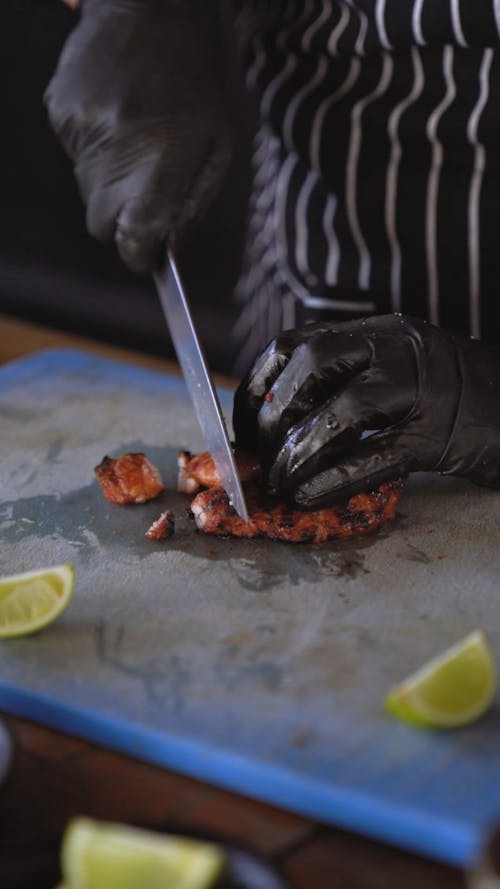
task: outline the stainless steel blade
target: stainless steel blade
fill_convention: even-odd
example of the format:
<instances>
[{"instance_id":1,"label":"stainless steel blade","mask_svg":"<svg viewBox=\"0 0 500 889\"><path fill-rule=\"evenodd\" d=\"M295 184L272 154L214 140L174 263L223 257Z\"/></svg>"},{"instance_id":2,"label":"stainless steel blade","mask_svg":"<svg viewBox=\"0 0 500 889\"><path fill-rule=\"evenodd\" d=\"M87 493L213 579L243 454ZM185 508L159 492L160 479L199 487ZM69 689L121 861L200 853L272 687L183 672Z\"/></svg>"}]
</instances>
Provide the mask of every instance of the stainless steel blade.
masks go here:
<instances>
[{"instance_id":1,"label":"stainless steel blade","mask_svg":"<svg viewBox=\"0 0 500 889\"><path fill-rule=\"evenodd\" d=\"M248 511L226 427L225 421L214 385L211 379L194 324L174 256L169 253L165 269L154 276L161 303L184 378L194 406L195 412L204 436L207 449L212 454L219 477L233 507L244 520L248 522Z\"/></svg>"}]
</instances>

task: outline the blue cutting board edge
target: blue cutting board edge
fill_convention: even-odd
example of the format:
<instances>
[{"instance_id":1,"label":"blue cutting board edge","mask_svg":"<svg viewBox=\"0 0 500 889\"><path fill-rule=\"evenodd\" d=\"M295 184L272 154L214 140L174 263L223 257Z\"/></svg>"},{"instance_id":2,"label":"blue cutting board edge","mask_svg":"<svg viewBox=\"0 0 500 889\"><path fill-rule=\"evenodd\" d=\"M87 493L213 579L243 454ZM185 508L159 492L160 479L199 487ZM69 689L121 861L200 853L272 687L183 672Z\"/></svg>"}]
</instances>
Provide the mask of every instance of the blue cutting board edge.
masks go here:
<instances>
[{"instance_id":1,"label":"blue cutting board edge","mask_svg":"<svg viewBox=\"0 0 500 889\"><path fill-rule=\"evenodd\" d=\"M247 758L209 747L186 738L178 738L87 709L75 708L47 696L35 695L23 689L4 683L0 680L0 710L22 718L26 718L60 731L77 736L127 755L291 811L297 814L362 834L459 867L468 867L476 862L484 841L481 832L458 822L440 820L438 826L426 816L366 795L337 790L336 797L331 788L303 779L284 768L253 763Z\"/></svg>"}]
</instances>

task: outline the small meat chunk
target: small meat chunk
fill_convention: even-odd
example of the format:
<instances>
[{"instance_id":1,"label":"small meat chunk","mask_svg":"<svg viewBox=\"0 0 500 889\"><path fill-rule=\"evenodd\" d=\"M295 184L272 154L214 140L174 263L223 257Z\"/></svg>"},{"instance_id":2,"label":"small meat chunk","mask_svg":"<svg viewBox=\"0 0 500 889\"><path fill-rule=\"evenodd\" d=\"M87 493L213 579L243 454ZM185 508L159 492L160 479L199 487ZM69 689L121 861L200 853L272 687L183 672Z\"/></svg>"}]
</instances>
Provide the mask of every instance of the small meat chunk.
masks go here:
<instances>
[{"instance_id":1,"label":"small meat chunk","mask_svg":"<svg viewBox=\"0 0 500 889\"><path fill-rule=\"evenodd\" d=\"M157 497L165 488L160 472L147 458L144 453L127 453L115 459L105 456L102 461L94 470L103 491L105 498L111 502L120 505L144 503Z\"/></svg>"},{"instance_id":2,"label":"small meat chunk","mask_svg":"<svg viewBox=\"0 0 500 889\"><path fill-rule=\"evenodd\" d=\"M161 541L171 538L175 531L175 517L173 511L169 509L163 511L157 520L153 522L145 534L146 539Z\"/></svg>"},{"instance_id":3,"label":"small meat chunk","mask_svg":"<svg viewBox=\"0 0 500 889\"><path fill-rule=\"evenodd\" d=\"M178 457L178 491L192 495L202 488L209 488L220 486L220 480L211 454L207 452L194 456L189 451L180 451ZM255 457L240 452L235 457L241 482L245 483L255 479L259 476L261 471L260 466Z\"/></svg>"}]
</instances>

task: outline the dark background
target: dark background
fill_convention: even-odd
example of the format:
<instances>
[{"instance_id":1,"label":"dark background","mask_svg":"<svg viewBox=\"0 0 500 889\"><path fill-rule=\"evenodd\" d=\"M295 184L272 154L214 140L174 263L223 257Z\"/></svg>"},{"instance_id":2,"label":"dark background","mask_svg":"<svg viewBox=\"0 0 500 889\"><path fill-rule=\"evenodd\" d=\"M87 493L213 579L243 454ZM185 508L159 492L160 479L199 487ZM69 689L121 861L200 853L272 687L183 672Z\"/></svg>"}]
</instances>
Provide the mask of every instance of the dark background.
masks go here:
<instances>
[{"instance_id":1,"label":"dark background","mask_svg":"<svg viewBox=\"0 0 500 889\"><path fill-rule=\"evenodd\" d=\"M84 209L73 176L71 166L50 128L43 103L43 93L53 73L63 43L78 19L75 13L58 0L0 0L0 75L2 106L0 129L0 312L119 345L131 347L161 356L173 357L173 351L151 278L130 273L117 256L114 247L98 243L86 233ZM230 52L226 90L233 109L235 158L216 204L182 244L181 267L202 342L212 369L230 374L235 355L231 331L237 314L232 296L241 261L246 204L248 196L250 147L254 115L235 60Z\"/></svg>"}]
</instances>

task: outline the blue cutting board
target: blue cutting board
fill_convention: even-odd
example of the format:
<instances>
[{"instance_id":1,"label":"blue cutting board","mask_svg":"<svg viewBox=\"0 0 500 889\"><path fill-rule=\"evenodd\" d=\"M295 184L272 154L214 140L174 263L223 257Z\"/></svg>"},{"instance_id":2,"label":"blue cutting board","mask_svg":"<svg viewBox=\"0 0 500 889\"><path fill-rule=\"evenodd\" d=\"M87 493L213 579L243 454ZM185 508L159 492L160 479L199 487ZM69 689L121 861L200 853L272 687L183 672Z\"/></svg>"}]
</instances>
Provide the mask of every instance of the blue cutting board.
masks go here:
<instances>
[{"instance_id":1,"label":"blue cutting board","mask_svg":"<svg viewBox=\"0 0 500 889\"><path fill-rule=\"evenodd\" d=\"M490 828L500 817L500 721L497 707L473 726L453 732L429 733L403 726L384 713L382 702L388 687L477 626L487 628L495 651L500 653L500 494L457 481L416 475L407 486L392 528L356 541L315 546L212 539L199 534L188 516L186 498L176 492L176 451L203 446L182 380L76 352L54 350L42 353L0 369L0 565L2 575L67 561L76 565L77 585L71 606L57 622L36 636L0 643L0 709L27 717L173 769L460 866L473 863ZM116 507L103 499L92 469L105 456L131 451L144 450L163 472L168 490L157 502L135 507ZM171 541L158 545L143 538L145 529L168 503L177 513L177 533ZM225 409L230 410L231 395L220 393Z\"/></svg>"}]
</instances>

